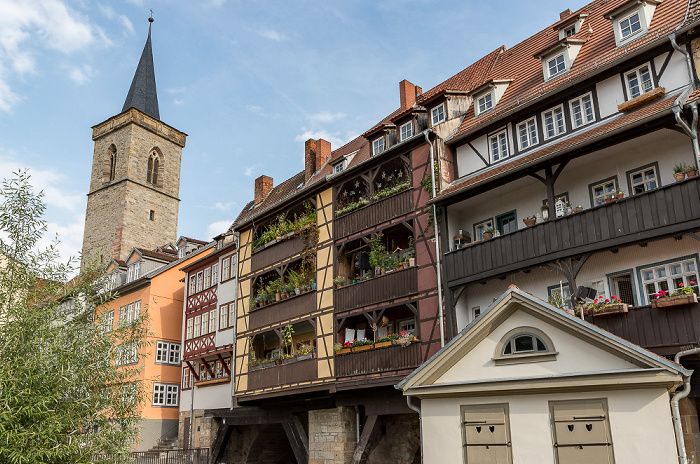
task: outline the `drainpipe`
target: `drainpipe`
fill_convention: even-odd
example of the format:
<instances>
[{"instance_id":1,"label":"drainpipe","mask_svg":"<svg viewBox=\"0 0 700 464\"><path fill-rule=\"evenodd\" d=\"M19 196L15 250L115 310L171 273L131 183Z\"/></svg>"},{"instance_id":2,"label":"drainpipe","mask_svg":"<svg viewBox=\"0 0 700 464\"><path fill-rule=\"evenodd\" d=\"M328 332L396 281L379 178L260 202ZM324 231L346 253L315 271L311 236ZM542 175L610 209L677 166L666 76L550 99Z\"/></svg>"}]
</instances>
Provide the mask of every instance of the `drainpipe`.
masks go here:
<instances>
[{"instance_id":1,"label":"drainpipe","mask_svg":"<svg viewBox=\"0 0 700 464\"><path fill-rule=\"evenodd\" d=\"M438 237L438 228L437 207L434 203L432 206L433 214L434 232L436 256L437 274L437 285L438 305L439 315L440 337L441 347L444 347L445 343L444 330L444 318L443 309L441 265L440 241ZM429 134L432 130L428 129L423 132L426 142L429 145L430 161L431 185L432 189L432 199L436 196L435 178L434 171L434 152L433 145L429 138Z\"/></svg>"},{"instance_id":2,"label":"drainpipe","mask_svg":"<svg viewBox=\"0 0 700 464\"><path fill-rule=\"evenodd\" d=\"M674 32L669 35L669 39L673 48L681 53L685 56L686 60L687 69L689 77L689 82L693 90L695 90L695 81L693 71L692 61L690 55L686 49L679 46L676 40L676 33Z\"/></svg>"},{"instance_id":3,"label":"drainpipe","mask_svg":"<svg viewBox=\"0 0 700 464\"><path fill-rule=\"evenodd\" d=\"M693 371L690 371L690 375L684 377L684 385L682 390L673 394L671 401L672 413L680 464L688 464L687 454L686 453L685 444L681 422L679 407L680 400L687 397L691 390L690 380ZM679 352L675 356L674 360L676 364L680 364L680 358L691 354L700 353L700 348L695 348Z\"/></svg>"},{"instance_id":4,"label":"drainpipe","mask_svg":"<svg viewBox=\"0 0 700 464\"><path fill-rule=\"evenodd\" d=\"M235 357L237 325L237 320L238 298L239 294L238 290L239 286L239 275L238 268L240 252L240 233L234 231L233 235L233 239L236 244L236 275L234 303L234 324L233 331L232 353L230 373L231 393L231 405L230 410L234 410L235 384L234 380L235 362Z\"/></svg>"},{"instance_id":5,"label":"drainpipe","mask_svg":"<svg viewBox=\"0 0 700 464\"><path fill-rule=\"evenodd\" d=\"M421 463L423 463L423 454L424 450L423 443L423 428L422 415L421 410L420 403L416 404L412 404L413 396L406 396L407 404L408 408L419 414L420 436Z\"/></svg>"},{"instance_id":6,"label":"drainpipe","mask_svg":"<svg viewBox=\"0 0 700 464\"><path fill-rule=\"evenodd\" d=\"M676 31L668 36L673 48L684 55L686 60L686 65L689 78L689 88L680 95L675 101L672 109L677 123L691 139L692 146L697 168L700 156L700 146L698 142L698 132L697 125L698 117L697 102L690 103L690 107L693 114L693 121L690 128L682 118L680 114L683 102L691 91L696 89L691 56L685 48L678 45L676 38Z\"/></svg>"},{"instance_id":7,"label":"drainpipe","mask_svg":"<svg viewBox=\"0 0 700 464\"><path fill-rule=\"evenodd\" d=\"M359 444L360 438L360 413L358 405L354 406L356 418L356 444Z\"/></svg>"}]
</instances>

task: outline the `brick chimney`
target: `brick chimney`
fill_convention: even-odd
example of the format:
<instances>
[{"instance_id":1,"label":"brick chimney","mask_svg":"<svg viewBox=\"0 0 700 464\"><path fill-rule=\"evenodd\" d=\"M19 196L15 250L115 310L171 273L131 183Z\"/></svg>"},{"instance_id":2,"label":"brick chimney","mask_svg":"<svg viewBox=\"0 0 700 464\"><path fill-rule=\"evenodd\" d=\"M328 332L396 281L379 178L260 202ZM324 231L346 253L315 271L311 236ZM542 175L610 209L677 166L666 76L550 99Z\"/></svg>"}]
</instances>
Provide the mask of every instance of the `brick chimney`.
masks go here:
<instances>
[{"instance_id":1,"label":"brick chimney","mask_svg":"<svg viewBox=\"0 0 700 464\"><path fill-rule=\"evenodd\" d=\"M263 175L255 179L255 187L254 204L257 205L263 201L271 191L273 187L273 178Z\"/></svg>"},{"instance_id":2,"label":"brick chimney","mask_svg":"<svg viewBox=\"0 0 700 464\"><path fill-rule=\"evenodd\" d=\"M560 13L560 20L562 20L571 16L572 12L568 7L566 10Z\"/></svg>"},{"instance_id":3,"label":"brick chimney","mask_svg":"<svg viewBox=\"0 0 700 464\"><path fill-rule=\"evenodd\" d=\"M314 139L310 139L305 142L305 156L304 160L305 164L304 177L306 183L312 176L316 170L317 163L316 158L317 160L317 143Z\"/></svg>"},{"instance_id":4,"label":"brick chimney","mask_svg":"<svg viewBox=\"0 0 700 464\"><path fill-rule=\"evenodd\" d=\"M411 107L415 104L416 100L416 96L422 94L422 89L414 85L406 80L404 80L399 83L400 89L400 95L401 111Z\"/></svg>"},{"instance_id":5,"label":"brick chimney","mask_svg":"<svg viewBox=\"0 0 700 464\"><path fill-rule=\"evenodd\" d=\"M320 138L316 143L316 159L315 161L317 169L320 169L326 161L330 158L331 154L331 143Z\"/></svg>"}]
</instances>

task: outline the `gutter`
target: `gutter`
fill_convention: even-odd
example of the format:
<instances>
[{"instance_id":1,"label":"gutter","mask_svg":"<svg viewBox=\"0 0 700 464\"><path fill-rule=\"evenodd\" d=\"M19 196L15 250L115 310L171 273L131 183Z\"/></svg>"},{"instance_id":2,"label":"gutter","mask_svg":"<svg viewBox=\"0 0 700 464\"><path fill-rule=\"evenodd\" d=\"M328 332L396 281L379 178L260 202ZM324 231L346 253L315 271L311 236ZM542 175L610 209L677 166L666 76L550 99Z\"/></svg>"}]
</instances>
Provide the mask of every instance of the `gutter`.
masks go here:
<instances>
[{"instance_id":1,"label":"gutter","mask_svg":"<svg viewBox=\"0 0 700 464\"><path fill-rule=\"evenodd\" d=\"M676 441L680 464L688 464L688 460L685 447L685 444L680 416L679 405L680 400L687 397L691 390L691 386L690 381L693 371L691 370L688 375L684 375L683 378L684 382L682 390L673 394L671 401L672 415L676 438ZM692 354L700 353L700 347L679 352L675 355L674 360L677 364L680 364L680 358Z\"/></svg>"},{"instance_id":2,"label":"gutter","mask_svg":"<svg viewBox=\"0 0 700 464\"><path fill-rule=\"evenodd\" d=\"M442 291L441 258L440 247L440 243L438 231L437 204L433 203L432 206L434 235L435 241L437 281L438 308L439 314L440 336L441 347L445 347L444 324L443 304ZM429 135L433 129L426 129L423 133L425 140L429 147L430 159L431 186L432 190L432 198L436 198L436 193L434 169L435 164L433 143L430 140Z\"/></svg>"},{"instance_id":3,"label":"gutter","mask_svg":"<svg viewBox=\"0 0 700 464\"><path fill-rule=\"evenodd\" d=\"M423 423L420 403L416 404L417 405L412 404L413 396L406 396L407 406L413 411L419 414L420 435L419 433L421 456L421 463L424 463L423 454L424 447L423 444L423 439L424 435L423 430Z\"/></svg>"},{"instance_id":4,"label":"gutter","mask_svg":"<svg viewBox=\"0 0 700 464\"><path fill-rule=\"evenodd\" d=\"M689 86L675 101L672 110L678 126L691 138L691 143L695 160L696 168L700 157L700 146L698 142L698 127L697 129L698 115L697 102L693 102L689 104L693 117L692 124L688 128L688 124L682 119L681 112L684 106L683 102L687 100L689 94L696 89L692 61L690 55L686 49L678 45L676 38L676 32L673 32L669 37L670 42L674 49L681 53L685 56L689 80ZM686 12L686 18L688 13Z\"/></svg>"}]
</instances>

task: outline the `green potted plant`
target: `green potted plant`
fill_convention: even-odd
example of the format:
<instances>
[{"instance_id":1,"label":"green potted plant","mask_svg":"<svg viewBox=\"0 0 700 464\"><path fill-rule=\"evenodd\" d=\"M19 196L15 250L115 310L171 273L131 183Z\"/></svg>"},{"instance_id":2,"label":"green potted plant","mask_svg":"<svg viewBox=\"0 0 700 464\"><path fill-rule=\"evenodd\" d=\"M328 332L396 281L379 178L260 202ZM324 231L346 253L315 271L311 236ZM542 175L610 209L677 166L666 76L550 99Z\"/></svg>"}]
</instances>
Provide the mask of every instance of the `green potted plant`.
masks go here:
<instances>
[{"instance_id":1,"label":"green potted plant","mask_svg":"<svg viewBox=\"0 0 700 464\"><path fill-rule=\"evenodd\" d=\"M618 201L624 198L624 192L620 189L618 189L616 197Z\"/></svg>"},{"instance_id":2,"label":"green potted plant","mask_svg":"<svg viewBox=\"0 0 700 464\"><path fill-rule=\"evenodd\" d=\"M686 165L684 171L687 178L693 178L697 176L697 168L694 164L692 165Z\"/></svg>"},{"instance_id":3,"label":"green potted plant","mask_svg":"<svg viewBox=\"0 0 700 464\"><path fill-rule=\"evenodd\" d=\"M340 288L344 286L347 282L346 278L343 276L337 276L333 281L333 282L336 286L336 288Z\"/></svg>"},{"instance_id":4,"label":"green potted plant","mask_svg":"<svg viewBox=\"0 0 700 464\"><path fill-rule=\"evenodd\" d=\"M489 227L489 228L484 229L483 234L482 233L483 240L489 240L493 237L494 233L495 232L493 228Z\"/></svg>"},{"instance_id":5,"label":"green potted plant","mask_svg":"<svg viewBox=\"0 0 700 464\"><path fill-rule=\"evenodd\" d=\"M686 166L682 163L679 162L674 165L673 172L674 172L673 176L677 183L684 180L686 175L685 167Z\"/></svg>"},{"instance_id":6,"label":"green potted plant","mask_svg":"<svg viewBox=\"0 0 700 464\"><path fill-rule=\"evenodd\" d=\"M671 293L666 291L660 291L656 293L650 303L651 303L652 308L662 308L688 304L697 303L697 296L696 291L693 287L696 283L693 281L689 281L688 286L681 282L676 290Z\"/></svg>"},{"instance_id":7,"label":"green potted plant","mask_svg":"<svg viewBox=\"0 0 700 464\"><path fill-rule=\"evenodd\" d=\"M286 326L281 329L282 340L281 341L284 346L283 353L291 355L291 351L289 349L292 343L292 337L294 333L294 329L291 324L287 324ZM279 348L282 350L282 347Z\"/></svg>"},{"instance_id":8,"label":"green potted plant","mask_svg":"<svg viewBox=\"0 0 700 464\"><path fill-rule=\"evenodd\" d=\"M533 216L527 216L522 219L526 227L530 227L536 224L536 216L532 215Z\"/></svg>"},{"instance_id":9,"label":"green potted plant","mask_svg":"<svg viewBox=\"0 0 700 464\"><path fill-rule=\"evenodd\" d=\"M379 232L372 235L370 239L370 244L369 262L371 267L375 270L375 274L379 274L384 264L387 254L386 247L383 242L383 234Z\"/></svg>"},{"instance_id":10,"label":"green potted plant","mask_svg":"<svg viewBox=\"0 0 700 464\"><path fill-rule=\"evenodd\" d=\"M595 299L593 302L583 306L589 316L600 316L609 314L624 313L628 312L628 305L622 302L617 296L613 295L610 299L600 297Z\"/></svg>"},{"instance_id":11,"label":"green potted plant","mask_svg":"<svg viewBox=\"0 0 700 464\"><path fill-rule=\"evenodd\" d=\"M352 344L352 348L353 352L358 352L368 350L373 348L373 343L371 340L365 339L357 339L359 340L354 340Z\"/></svg>"}]
</instances>

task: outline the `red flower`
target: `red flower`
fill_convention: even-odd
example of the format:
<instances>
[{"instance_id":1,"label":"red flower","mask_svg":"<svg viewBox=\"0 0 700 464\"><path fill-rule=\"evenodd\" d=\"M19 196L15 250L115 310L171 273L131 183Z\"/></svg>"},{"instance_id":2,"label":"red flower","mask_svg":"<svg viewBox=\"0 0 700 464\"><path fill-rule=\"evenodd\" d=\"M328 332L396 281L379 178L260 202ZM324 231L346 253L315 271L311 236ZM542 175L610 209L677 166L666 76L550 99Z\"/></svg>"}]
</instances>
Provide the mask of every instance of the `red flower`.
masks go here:
<instances>
[{"instance_id":1,"label":"red flower","mask_svg":"<svg viewBox=\"0 0 700 464\"><path fill-rule=\"evenodd\" d=\"M612 298L613 300L617 300L618 299L617 296L613 295Z\"/></svg>"},{"instance_id":2,"label":"red flower","mask_svg":"<svg viewBox=\"0 0 700 464\"><path fill-rule=\"evenodd\" d=\"M609 303L610 301L611 300L607 299L606 298L605 303Z\"/></svg>"},{"instance_id":3,"label":"red flower","mask_svg":"<svg viewBox=\"0 0 700 464\"><path fill-rule=\"evenodd\" d=\"M679 287L683 287L684 284L681 282L680 284L679 282Z\"/></svg>"}]
</instances>

